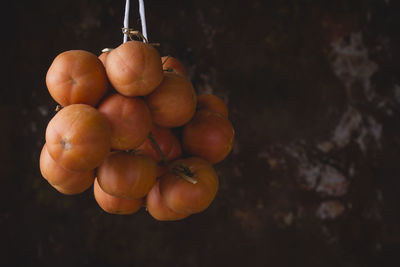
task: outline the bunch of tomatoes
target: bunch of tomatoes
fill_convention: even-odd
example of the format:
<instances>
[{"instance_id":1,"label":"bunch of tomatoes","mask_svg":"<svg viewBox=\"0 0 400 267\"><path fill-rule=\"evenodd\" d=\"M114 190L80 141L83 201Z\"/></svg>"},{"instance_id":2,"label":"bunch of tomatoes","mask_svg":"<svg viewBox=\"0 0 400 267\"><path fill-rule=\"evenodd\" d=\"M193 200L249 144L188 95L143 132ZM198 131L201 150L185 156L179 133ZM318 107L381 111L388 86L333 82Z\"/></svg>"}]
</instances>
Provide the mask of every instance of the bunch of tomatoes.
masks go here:
<instances>
[{"instance_id":1,"label":"bunch of tomatoes","mask_svg":"<svg viewBox=\"0 0 400 267\"><path fill-rule=\"evenodd\" d=\"M214 95L197 95L182 64L173 57L161 57L157 50L150 44L132 40L98 56L84 50L72 50L61 53L54 60L47 73L46 84L50 94L61 108L50 121L46 130L46 142L40 154L40 168L42 175L55 189L64 194L79 194L93 185L94 196L99 206L108 213L117 214L132 214L144 206L156 220L178 220L206 209L212 202L218 189L218 177L212 165L221 161L231 152L234 138L234 130L229 120L227 107L221 99Z\"/></svg>"}]
</instances>

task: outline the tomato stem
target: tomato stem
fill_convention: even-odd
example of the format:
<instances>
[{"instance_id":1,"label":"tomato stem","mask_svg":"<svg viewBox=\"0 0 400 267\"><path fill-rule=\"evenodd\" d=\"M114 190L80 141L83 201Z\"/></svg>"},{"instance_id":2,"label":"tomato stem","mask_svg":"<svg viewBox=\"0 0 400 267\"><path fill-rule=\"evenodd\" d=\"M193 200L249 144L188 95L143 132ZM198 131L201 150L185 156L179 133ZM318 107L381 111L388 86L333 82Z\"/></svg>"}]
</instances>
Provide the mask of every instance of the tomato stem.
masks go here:
<instances>
[{"instance_id":1,"label":"tomato stem","mask_svg":"<svg viewBox=\"0 0 400 267\"><path fill-rule=\"evenodd\" d=\"M150 140L155 146L158 152L159 152L162 159L162 163L166 165L169 163L161 149L159 145L154 138L152 134L152 132L150 132L149 136L148 136Z\"/></svg>"},{"instance_id":2,"label":"tomato stem","mask_svg":"<svg viewBox=\"0 0 400 267\"><path fill-rule=\"evenodd\" d=\"M164 66L164 65L168 60L170 57L170 55L167 55L167 56L163 62L162 61L162 66Z\"/></svg>"},{"instance_id":3,"label":"tomato stem","mask_svg":"<svg viewBox=\"0 0 400 267\"><path fill-rule=\"evenodd\" d=\"M57 105L55 109L55 113L56 112L60 111L63 107L61 105Z\"/></svg>"},{"instance_id":4,"label":"tomato stem","mask_svg":"<svg viewBox=\"0 0 400 267\"><path fill-rule=\"evenodd\" d=\"M194 173L190 170L190 168L183 164L174 164L171 168L173 172L177 175L181 177L187 181L193 184L197 184L198 182L195 178L195 177Z\"/></svg>"},{"instance_id":5,"label":"tomato stem","mask_svg":"<svg viewBox=\"0 0 400 267\"><path fill-rule=\"evenodd\" d=\"M150 140L155 146L157 150L160 154L162 159L162 163L165 165L177 175L189 182L193 184L197 184L198 182L195 178L195 177L194 173L190 170L190 168L183 164L171 164L166 158L159 145L152 134L152 132L151 131L148 137Z\"/></svg>"}]
</instances>

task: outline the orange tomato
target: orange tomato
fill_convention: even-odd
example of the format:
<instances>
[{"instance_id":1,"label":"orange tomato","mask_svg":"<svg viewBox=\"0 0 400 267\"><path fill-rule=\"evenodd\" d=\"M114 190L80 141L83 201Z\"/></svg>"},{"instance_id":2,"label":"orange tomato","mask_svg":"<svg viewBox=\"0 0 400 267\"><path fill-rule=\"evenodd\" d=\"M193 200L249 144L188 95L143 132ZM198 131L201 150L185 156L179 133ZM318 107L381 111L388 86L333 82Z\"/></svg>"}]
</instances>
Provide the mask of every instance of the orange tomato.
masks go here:
<instances>
[{"instance_id":1,"label":"orange tomato","mask_svg":"<svg viewBox=\"0 0 400 267\"><path fill-rule=\"evenodd\" d=\"M115 89L121 94L127 96L143 96L152 92L161 82L163 78L163 74L161 58L157 50L151 45L138 41L129 41L123 44L109 52L106 62L106 70L109 80Z\"/></svg>"},{"instance_id":2,"label":"orange tomato","mask_svg":"<svg viewBox=\"0 0 400 267\"><path fill-rule=\"evenodd\" d=\"M99 166L104 159L108 154L110 150L110 136L111 132L110 128L110 124L106 118L101 113L91 106L82 104L74 104L63 108L52 118L47 127L46 132L46 141L48 152L55 161L64 168L73 171L86 171L91 170Z\"/></svg>"},{"instance_id":3,"label":"orange tomato","mask_svg":"<svg viewBox=\"0 0 400 267\"><path fill-rule=\"evenodd\" d=\"M185 125L182 134L182 142L183 148L188 154L204 158L213 164L222 161L230 152L232 148L234 139L234 130L230 121L219 113L204 109L197 112L193 119L189 123Z\"/></svg>"},{"instance_id":4,"label":"orange tomato","mask_svg":"<svg viewBox=\"0 0 400 267\"><path fill-rule=\"evenodd\" d=\"M187 72L185 68L181 62L177 59L173 57L169 56L163 56L161 59L163 63L163 68L164 70L168 70L170 69L174 72L178 74L180 74L186 77L187 77Z\"/></svg>"},{"instance_id":5,"label":"orange tomato","mask_svg":"<svg viewBox=\"0 0 400 267\"><path fill-rule=\"evenodd\" d=\"M42 149L40 156L40 170L42 175L49 183L60 192L67 195L78 194L84 191L90 187L93 183L94 179L94 170L83 172L75 172L65 169L55 162L49 154L47 150L46 143Z\"/></svg>"},{"instance_id":6,"label":"orange tomato","mask_svg":"<svg viewBox=\"0 0 400 267\"><path fill-rule=\"evenodd\" d=\"M173 134L169 128L161 127L153 124L151 131L153 137L166 159L166 160L170 161L178 158L181 154L181 147L178 138ZM159 151L154 143L148 137L137 149L140 153L148 156L152 158L158 163L162 161L162 157Z\"/></svg>"},{"instance_id":7,"label":"orange tomato","mask_svg":"<svg viewBox=\"0 0 400 267\"><path fill-rule=\"evenodd\" d=\"M197 98L197 106L199 110L204 109L205 109L217 112L224 116L226 118L228 118L228 109L226 105L223 101L223 100L216 96L211 94L205 94L203 95L199 95Z\"/></svg>"},{"instance_id":8,"label":"orange tomato","mask_svg":"<svg viewBox=\"0 0 400 267\"><path fill-rule=\"evenodd\" d=\"M61 53L57 56L52 63L46 75L46 84L51 95L56 102L63 106L67 106L73 104L87 104L93 106L95 106L105 94L108 88L108 82L106 76L105 69L101 61L93 54L89 52L81 50L72 50Z\"/></svg>"},{"instance_id":9,"label":"orange tomato","mask_svg":"<svg viewBox=\"0 0 400 267\"><path fill-rule=\"evenodd\" d=\"M118 151L110 154L101 165L98 169L97 173L97 177L100 187L107 193L113 196L128 199L138 199L144 197L150 190L156 181L157 169L157 163L151 158L144 155L138 155L128 152Z\"/></svg>"},{"instance_id":10,"label":"orange tomato","mask_svg":"<svg viewBox=\"0 0 400 267\"><path fill-rule=\"evenodd\" d=\"M100 103L98 110L107 117L111 125L111 147L120 150L128 150L136 148L143 143L149 134L152 126L152 120L150 111L144 101L138 97L126 97L118 94L114 94L109 96Z\"/></svg>"},{"instance_id":11,"label":"orange tomato","mask_svg":"<svg viewBox=\"0 0 400 267\"><path fill-rule=\"evenodd\" d=\"M214 199L217 192L219 183L217 175L212 165L203 159L195 157L185 158L174 161L170 167L171 171L168 172L160 178L160 194L166 206L177 213L184 214L192 214L200 212L206 209ZM187 175L198 181L195 185L182 178L182 175Z\"/></svg>"},{"instance_id":12,"label":"orange tomato","mask_svg":"<svg viewBox=\"0 0 400 267\"><path fill-rule=\"evenodd\" d=\"M103 66L106 66L106 60L108 56L109 52L104 52L98 56L99 60L103 63Z\"/></svg>"},{"instance_id":13,"label":"orange tomato","mask_svg":"<svg viewBox=\"0 0 400 267\"><path fill-rule=\"evenodd\" d=\"M157 87L157 89L145 98L146 102L148 105L152 114L153 122L160 126L171 128L181 126L188 122L193 116L195 112L197 98L193 86L189 80L181 75L174 73L165 73L163 82Z\"/></svg>"},{"instance_id":14,"label":"orange tomato","mask_svg":"<svg viewBox=\"0 0 400 267\"><path fill-rule=\"evenodd\" d=\"M159 187L160 182L158 181L157 181L149 192L146 197L146 208L152 217L158 220L162 221L166 221L179 220L185 218L189 216L189 214L180 214L173 211L173 210L166 206L161 197Z\"/></svg>"},{"instance_id":15,"label":"orange tomato","mask_svg":"<svg viewBox=\"0 0 400 267\"><path fill-rule=\"evenodd\" d=\"M112 214L116 214L123 215L132 214L138 211L142 206L144 202L144 198L130 200L113 196L103 191L99 185L97 179L95 179L93 189L94 187L94 196L96 201L101 208L108 213Z\"/></svg>"}]
</instances>

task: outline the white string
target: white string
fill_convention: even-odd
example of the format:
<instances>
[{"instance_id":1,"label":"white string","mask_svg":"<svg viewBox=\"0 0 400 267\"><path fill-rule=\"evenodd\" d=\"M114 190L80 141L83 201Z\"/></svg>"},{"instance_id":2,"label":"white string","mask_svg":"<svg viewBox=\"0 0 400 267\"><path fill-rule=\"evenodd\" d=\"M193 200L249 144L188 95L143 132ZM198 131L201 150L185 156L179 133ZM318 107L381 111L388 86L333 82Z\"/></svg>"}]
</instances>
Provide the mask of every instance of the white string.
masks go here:
<instances>
[{"instance_id":1,"label":"white string","mask_svg":"<svg viewBox=\"0 0 400 267\"><path fill-rule=\"evenodd\" d=\"M143 0L139 0L139 11L141 20L142 32L143 36L147 39L142 41L144 42L148 41L147 30L145 15L144 1ZM126 0L125 10L124 21L124 29L128 30L129 28L129 17L130 1L128 0ZM129 32L124 32L123 37L123 43L127 42L127 40Z\"/></svg>"},{"instance_id":2,"label":"white string","mask_svg":"<svg viewBox=\"0 0 400 267\"><path fill-rule=\"evenodd\" d=\"M124 21L124 28L127 29L129 28L129 17L130 1L128 0L126 0L125 10ZM127 42L128 36L127 32L126 34L125 32L123 35L123 43Z\"/></svg>"},{"instance_id":3,"label":"white string","mask_svg":"<svg viewBox=\"0 0 400 267\"><path fill-rule=\"evenodd\" d=\"M139 10L141 21L142 29L142 33L144 37L148 40L146 23L145 14L144 2L143 0L139 0Z\"/></svg>"}]
</instances>

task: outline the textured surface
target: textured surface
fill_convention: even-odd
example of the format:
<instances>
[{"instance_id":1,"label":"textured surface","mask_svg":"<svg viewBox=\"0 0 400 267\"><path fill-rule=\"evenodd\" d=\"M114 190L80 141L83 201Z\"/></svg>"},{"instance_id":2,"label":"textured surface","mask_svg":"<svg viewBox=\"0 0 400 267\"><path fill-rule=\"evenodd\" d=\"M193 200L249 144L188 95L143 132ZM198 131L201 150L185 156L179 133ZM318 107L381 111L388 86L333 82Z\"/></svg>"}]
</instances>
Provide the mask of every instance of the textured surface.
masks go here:
<instances>
[{"instance_id":1,"label":"textured surface","mask_svg":"<svg viewBox=\"0 0 400 267\"><path fill-rule=\"evenodd\" d=\"M400 49L400 7L398 1L383 0L327 1L310 0L242 1L177 1L146 1L149 41L162 43L159 49L162 55L170 54L182 60L186 67L197 92L212 92L223 98L229 106L231 119L236 130L236 140L232 154L216 167L220 178L220 189L215 200L207 211L179 222L161 223L154 220L143 210L132 216L114 216L105 214L95 203L91 190L77 196L63 196L50 187L39 173L39 159L46 125L54 113L55 103L45 88L45 74L52 60L59 52L71 49L84 49L99 54L103 47L116 47L121 41L124 1L8 1L4 10L15 18L3 22L2 41L8 47L3 52L3 83L0 101L0 135L1 159L0 266L12 266L24 261L26 265L57 266L369 266L396 266L400 249L400 178L400 79L399 75ZM135 27L139 27L136 4L132 1L133 10L131 17Z\"/></svg>"}]
</instances>

